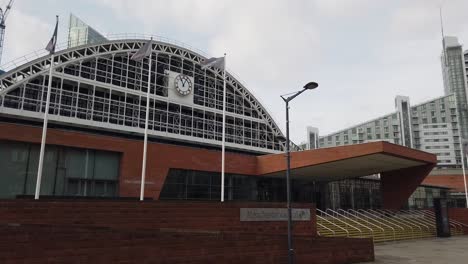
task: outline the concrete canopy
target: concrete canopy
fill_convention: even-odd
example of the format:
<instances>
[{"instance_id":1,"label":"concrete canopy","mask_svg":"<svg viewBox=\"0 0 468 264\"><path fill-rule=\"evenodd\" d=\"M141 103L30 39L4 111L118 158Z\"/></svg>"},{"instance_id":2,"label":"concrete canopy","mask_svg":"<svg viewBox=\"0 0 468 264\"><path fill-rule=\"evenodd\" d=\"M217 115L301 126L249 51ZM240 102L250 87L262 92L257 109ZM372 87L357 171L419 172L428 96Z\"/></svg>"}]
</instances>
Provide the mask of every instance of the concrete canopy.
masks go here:
<instances>
[{"instance_id":1,"label":"concrete canopy","mask_svg":"<svg viewBox=\"0 0 468 264\"><path fill-rule=\"evenodd\" d=\"M411 194L430 172L437 162L436 156L429 153L381 141L354 145L319 149L291 153L291 179L312 179L318 181L333 181L364 176L381 173L383 204L385 208L400 208ZM257 170L259 175L271 177L284 177L286 166L284 154L258 156Z\"/></svg>"}]
</instances>

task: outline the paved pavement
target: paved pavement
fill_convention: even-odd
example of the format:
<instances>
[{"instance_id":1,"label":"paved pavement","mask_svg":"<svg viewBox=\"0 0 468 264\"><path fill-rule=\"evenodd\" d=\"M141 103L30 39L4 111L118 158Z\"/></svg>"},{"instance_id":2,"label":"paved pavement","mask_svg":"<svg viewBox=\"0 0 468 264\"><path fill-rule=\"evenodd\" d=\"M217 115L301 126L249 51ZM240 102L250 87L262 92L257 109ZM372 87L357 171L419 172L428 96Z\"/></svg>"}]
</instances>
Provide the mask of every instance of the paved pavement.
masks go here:
<instances>
[{"instance_id":1,"label":"paved pavement","mask_svg":"<svg viewBox=\"0 0 468 264\"><path fill-rule=\"evenodd\" d=\"M458 236L447 238L439 238L416 240L411 240L400 242L383 243L375 245L375 262L369 262L367 263L404 264L468 264L468 236Z\"/></svg>"}]
</instances>

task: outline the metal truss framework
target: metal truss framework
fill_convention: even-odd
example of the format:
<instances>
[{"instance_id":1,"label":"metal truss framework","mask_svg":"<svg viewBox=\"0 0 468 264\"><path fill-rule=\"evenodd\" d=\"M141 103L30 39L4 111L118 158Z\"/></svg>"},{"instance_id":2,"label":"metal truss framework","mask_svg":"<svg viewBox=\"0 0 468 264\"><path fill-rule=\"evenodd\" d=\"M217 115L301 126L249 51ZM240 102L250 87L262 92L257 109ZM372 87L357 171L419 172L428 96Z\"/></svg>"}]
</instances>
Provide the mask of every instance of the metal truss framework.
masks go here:
<instances>
[{"instance_id":1,"label":"metal truss framework","mask_svg":"<svg viewBox=\"0 0 468 264\"><path fill-rule=\"evenodd\" d=\"M72 125L94 127L116 131L135 133L143 133L145 119L148 72L148 59L138 63L130 60L130 56L144 44L146 40L130 40L126 39L81 46L57 52L53 64L55 69L52 84L50 115L51 121ZM150 92L150 135L217 146L221 144L223 79L221 70L216 69L202 70L199 64L205 58L187 49L163 42L154 41L153 45L152 62L152 76ZM284 143L280 141L282 133L271 117L251 93L230 74L226 74L227 78L226 131L227 147L264 153L278 152L284 150ZM45 107L46 92L48 81L47 71L51 66L50 57L46 56L27 63L0 76L0 113L33 118L42 118ZM186 74L194 78L194 104L182 104L169 99L167 85L170 80L165 70Z\"/></svg>"}]
</instances>

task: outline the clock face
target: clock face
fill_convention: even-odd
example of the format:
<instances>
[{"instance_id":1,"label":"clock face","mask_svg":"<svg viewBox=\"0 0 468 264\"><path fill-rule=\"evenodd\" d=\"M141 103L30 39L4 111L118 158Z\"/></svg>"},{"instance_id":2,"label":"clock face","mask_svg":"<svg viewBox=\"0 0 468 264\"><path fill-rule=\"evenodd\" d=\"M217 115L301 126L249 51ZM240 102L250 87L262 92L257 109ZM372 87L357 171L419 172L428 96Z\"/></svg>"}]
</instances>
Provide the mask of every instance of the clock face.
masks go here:
<instances>
[{"instance_id":1,"label":"clock face","mask_svg":"<svg viewBox=\"0 0 468 264\"><path fill-rule=\"evenodd\" d=\"M185 96L191 93L192 89L192 83L189 77L185 75L181 74L179 74L174 80L174 82L175 88L180 95Z\"/></svg>"}]
</instances>

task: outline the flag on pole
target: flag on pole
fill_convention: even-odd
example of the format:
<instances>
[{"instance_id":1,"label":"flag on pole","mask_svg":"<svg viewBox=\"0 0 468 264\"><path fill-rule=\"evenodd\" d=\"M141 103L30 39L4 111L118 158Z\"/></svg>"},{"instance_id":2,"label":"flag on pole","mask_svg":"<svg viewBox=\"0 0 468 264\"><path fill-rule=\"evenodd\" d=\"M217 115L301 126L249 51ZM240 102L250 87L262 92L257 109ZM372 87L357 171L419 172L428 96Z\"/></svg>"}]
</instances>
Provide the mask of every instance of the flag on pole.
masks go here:
<instances>
[{"instance_id":1,"label":"flag on pole","mask_svg":"<svg viewBox=\"0 0 468 264\"><path fill-rule=\"evenodd\" d=\"M213 57L205 60L201 62L201 69L204 70L210 67L216 68L223 71L223 99L222 118L223 116L222 123L222 139L221 170L221 202L224 202L225 176L225 149L226 117L226 89L226 66L225 68L226 60L226 54L222 57Z\"/></svg>"},{"instance_id":2,"label":"flag on pole","mask_svg":"<svg viewBox=\"0 0 468 264\"><path fill-rule=\"evenodd\" d=\"M141 61L148 56L148 79L147 86L148 84L147 91L145 120L144 139L143 152L142 165L141 178L140 193L140 201L144 201L145 177L146 173L147 153L148 131L149 115L150 107L151 73L151 67L152 61L151 57L152 51L152 43L153 37L148 42L139 49L131 58L132 60L137 61Z\"/></svg>"},{"instance_id":3,"label":"flag on pole","mask_svg":"<svg viewBox=\"0 0 468 264\"><path fill-rule=\"evenodd\" d=\"M140 61L147 57L151 54L152 50L152 39L151 39L132 56L131 59L135 61Z\"/></svg>"},{"instance_id":4,"label":"flag on pole","mask_svg":"<svg viewBox=\"0 0 468 264\"><path fill-rule=\"evenodd\" d=\"M212 58L204 60L205 61L201 62L201 69L205 69L209 67L213 67L217 68L221 70L225 70L225 57L217 57L219 58L212 57Z\"/></svg>"},{"instance_id":5,"label":"flag on pole","mask_svg":"<svg viewBox=\"0 0 468 264\"><path fill-rule=\"evenodd\" d=\"M58 16L56 16L56 24L55 29L53 35L51 39L45 49L50 52L50 63L47 92L46 97L46 104L44 114L43 126L42 131L41 145L39 155L38 171L37 175L35 193L34 199L38 200L40 195L41 183L43 169L45 148L46 142L48 121L48 117L50 104L51 90L53 77L54 63L54 54L57 40L58 24Z\"/></svg>"},{"instance_id":6,"label":"flag on pole","mask_svg":"<svg viewBox=\"0 0 468 264\"><path fill-rule=\"evenodd\" d=\"M56 23L54 32L52 37L47 45L45 49L51 53L49 54L54 54L55 52L56 45L57 41L58 25L58 14L56 17Z\"/></svg>"}]
</instances>

